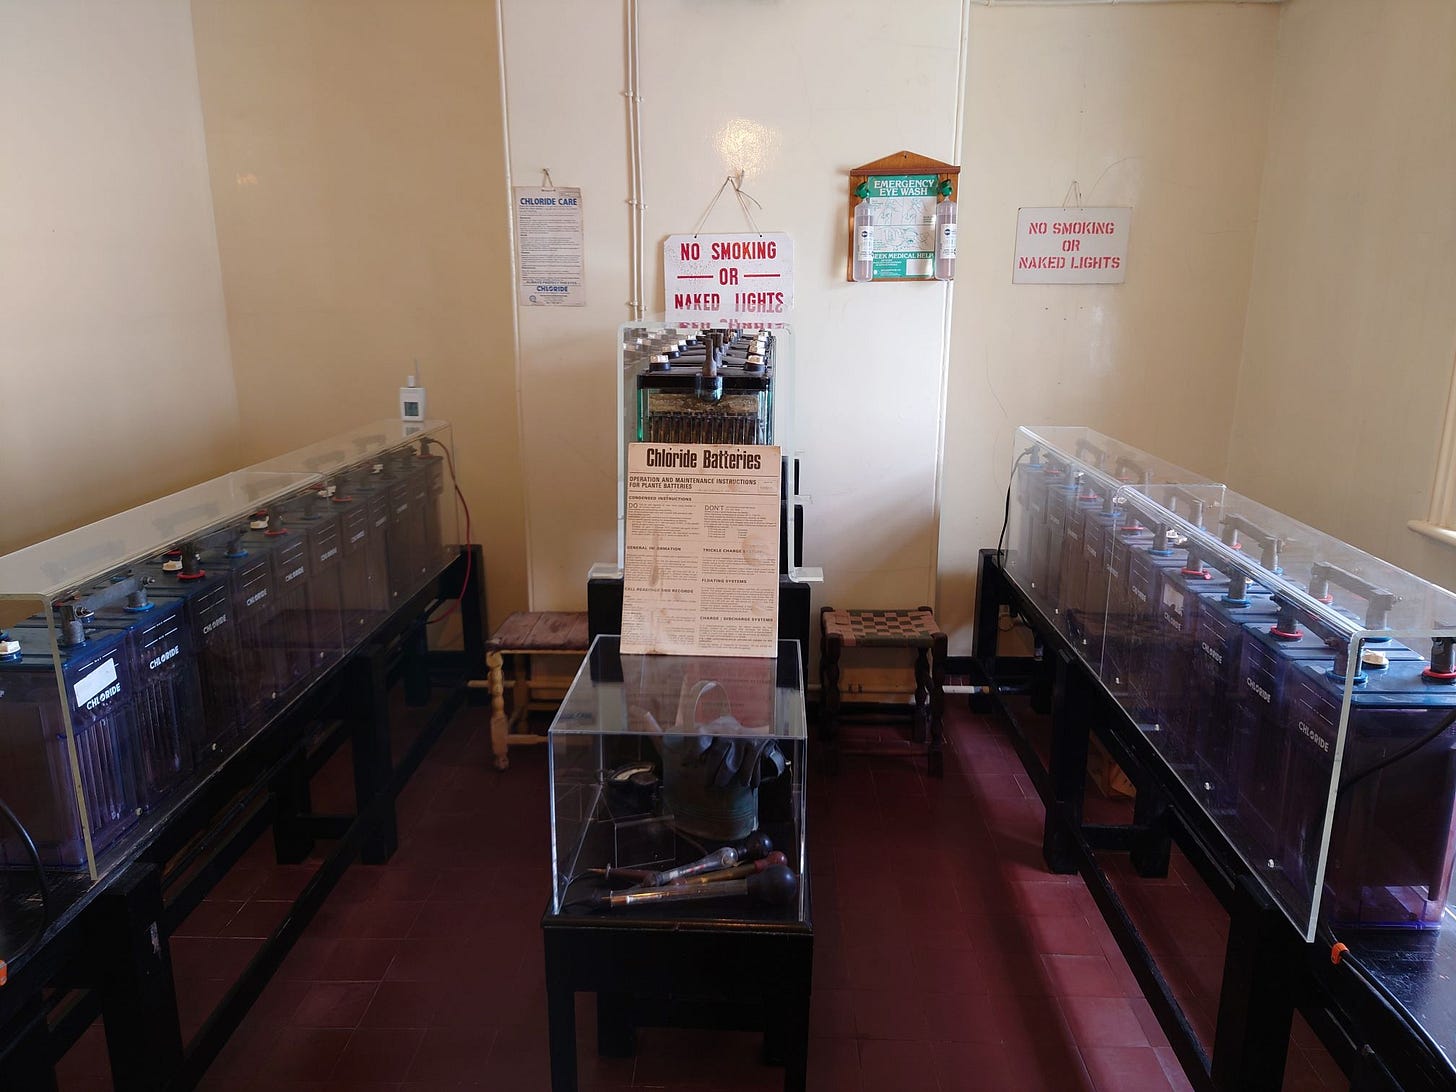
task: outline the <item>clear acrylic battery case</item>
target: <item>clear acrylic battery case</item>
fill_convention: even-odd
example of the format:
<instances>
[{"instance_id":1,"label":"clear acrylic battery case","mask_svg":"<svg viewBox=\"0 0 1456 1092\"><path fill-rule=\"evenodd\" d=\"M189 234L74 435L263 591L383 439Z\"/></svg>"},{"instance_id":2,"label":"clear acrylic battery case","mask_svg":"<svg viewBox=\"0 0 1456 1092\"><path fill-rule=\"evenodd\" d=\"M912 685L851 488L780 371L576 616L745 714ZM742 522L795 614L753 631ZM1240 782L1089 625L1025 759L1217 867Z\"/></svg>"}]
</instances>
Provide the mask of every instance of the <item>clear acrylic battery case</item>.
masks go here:
<instances>
[{"instance_id":1,"label":"clear acrylic battery case","mask_svg":"<svg viewBox=\"0 0 1456 1092\"><path fill-rule=\"evenodd\" d=\"M1213 482L1122 481L1077 449L1076 439L1038 428L1019 432L1017 452L1037 449L1016 468L1006 570L1063 632L1308 939L1321 919L1342 926L1435 928L1449 893L1456 812L1456 596ZM1100 536L1106 595L1088 577L1095 558L1066 548L1066 524L1078 518Z\"/></svg>"},{"instance_id":2,"label":"clear acrylic battery case","mask_svg":"<svg viewBox=\"0 0 1456 1092\"><path fill-rule=\"evenodd\" d=\"M604 869L667 870L728 846L744 845L765 834L797 878L805 874L804 763L806 736L803 683L797 642L780 641L777 659L621 655L617 636L597 636L550 729L551 824L554 913L624 915L637 919L802 920L806 911L806 885L799 883L791 902L759 902L752 894L620 908L597 905L612 885Z\"/></svg>"},{"instance_id":3,"label":"clear acrylic battery case","mask_svg":"<svg viewBox=\"0 0 1456 1092\"><path fill-rule=\"evenodd\" d=\"M1189 483L1207 483L1201 476L1092 430L1072 425L1018 429L1012 490L1014 502L1008 520L1006 570L1059 626L1093 669L1100 669L1104 640L1102 625L1110 589L1108 573L1113 553L1130 540L1126 534L1113 535L1113 528L1145 530L1139 522L1123 523L1126 517L1135 516L1120 499L1131 485Z\"/></svg>"},{"instance_id":4,"label":"clear acrylic battery case","mask_svg":"<svg viewBox=\"0 0 1456 1092\"><path fill-rule=\"evenodd\" d=\"M311 476L242 471L196 486L0 558L0 794L34 838L44 866L97 877L118 857L129 834L146 829L193 774L213 764L280 694L279 666L292 654L311 657L319 647L307 613L287 617L279 593L280 555L270 547L252 559L262 564L255 584L244 584L244 562L224 560L225 543L251 541L256 514L295 499L315 481ZM17 833L7 828L0 835L0 868L29 867L29 858Z\"/></svg>"},{"instance_id":5,"label":"clear acrylic battery case","mask_svg":"<svg viewBox=\"0 0 1456 1092\"><path fill-rule=\"evenodd\" d=\"M691 329L661 322L639 321L622 325L619 331L618 381L619 427L617 540L618 554L615 573L600 565L593 568L594 576L620 575L624 554L627 448L633 442L728 444L764 444L778 446L785 461L785 497L794 492L792 468L795 453L793 431L794 341L791 327L781 324L752 328ZM780 534L785 558L795 538L795 508L790 498L783 508Z\"/></svg>"},{"instance_id":6,"label":"clear acrylic battery case","mask_svg":"<svg viewBox=\"0 0 1456 1092\"><path fill-rule=\"evenodd\" d=\"M380 420L258 464L252 469L315 474L323 479L316 495L302 498L287 516L305 532L316 555L339 567L341 620L345 644L352 646L394 609L417 593L456 553L462 540L456 515L453 435L449 422Z\"/></svg>"}]
</instances>

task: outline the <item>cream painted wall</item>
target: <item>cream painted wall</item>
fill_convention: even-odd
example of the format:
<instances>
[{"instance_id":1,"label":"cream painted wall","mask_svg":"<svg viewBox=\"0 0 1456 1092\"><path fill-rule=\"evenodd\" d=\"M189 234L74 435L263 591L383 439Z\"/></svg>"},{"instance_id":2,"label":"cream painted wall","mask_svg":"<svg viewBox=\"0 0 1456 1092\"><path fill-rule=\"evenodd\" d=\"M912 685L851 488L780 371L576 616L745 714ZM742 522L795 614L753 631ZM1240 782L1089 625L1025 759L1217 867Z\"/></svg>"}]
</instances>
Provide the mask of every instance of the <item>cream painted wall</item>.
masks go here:
<instances>
[{"instance_id":1,"label":"cream painted wall","mask_svg":"<svg viewBox=\"0 0 1456 1092\"><path fill-rule=\"evenodd\" d=\"M231 369L189 11L186 0L8 0L0 6L0 338L6 360L0 371L0 428L7 445L0 459L1 553L210 477L233 462L239 422Z\"/></svg>"},{"instance_id":2,"label":"cream painted wall","mask_svg":"<svg viewBox=\"0 0 1456 1092\"><path fill-rule=\"evenodd\" d=\"M1425 519L1456 348L1456 6L1446 0L1290 0L1283 11L1260 224L1229 463L1229 481L1235 488L1448 587L1456 585L1456 553L1406 529L1406 520Z\"/></svg>"},{"instance_id":3,"label":"cream painted wall","mask_svg":"<svg viewBox=\"0 0 1456 1092\"><path fill-rule=\"evenodd\" d=\"M547 0L500 0L510 185L538 186L547 167L556 186L582 186L587 306L579 308L521 308L516 314L520 344L520 429L527 533L531 555L529 600L533 610L584 610L587 570L593 562L616 559L615 360L616 327L629 316L627 205L628 176L622 4Z\"/></svg>"},{"instance_id":4,"label":"cream painted wall","mask_svg":"<svg viewBox=\"0 0 1456 1092\"><path fill-rule=\"evenodd\" d=\"M199 68L245 459L263 458L398 411L397 392L418 356L432 415L452 420L460 479L472 511L474 539L485 546L491 621L526 605L522 478L519 453L500 85L494 6L476 0L193 0Z\"/></svg>"},{"instance_id":5,"label":"cream painted wall","mask_svg":"<svg viewBox=\"0 0 1456 1092\"><path fill-rule=\"evenodd\" d=\"M791 232L796 242L798 443L804 454L803 489L813 497L806 515L806 561L827 569L821 600L863 606L919 604L933 594L935 574L935 497L947 292L940 284L855 285L844 282L847 169L903 148L950 160L955 147L962 4L957 0L922 1L913 13L869 0L796 2L641 0L640 19L648 313L662 311L661 246L666 234L692 230L728 171L744 168L744 188L764 205L754 213L760 228ZM584 187L589 306L581 309L521 309L522 426L532 555L532 605L538 609L580 607L591 562L615 559L615 328L628 317L628 238L623 5L546 0L503 0L512 181L535 186L547 166L556 184ZM725 199L706 226L716 231L746 230L736 205Z\"/></svg>"},{"instance_id":6,"label":"cream painted wall","mask_svg":"<svg viewBox=\"0 0 1456 1092\"><path fill-rule=\"evenodd\" d=\"M993 545L999 533L1016 426L1026 423L1089 425L1208 475L1222 475L1232 417L1255 234L1279 8L1217 4L972 9L958 260L948 399L938 608L955 653L968 653L978 549ZM1023 286L1010 284L1017 207L1061 204L1076 179L1086 204L1132 206L1127 280L1120 286Z\"/></svg>"}]
</instances>

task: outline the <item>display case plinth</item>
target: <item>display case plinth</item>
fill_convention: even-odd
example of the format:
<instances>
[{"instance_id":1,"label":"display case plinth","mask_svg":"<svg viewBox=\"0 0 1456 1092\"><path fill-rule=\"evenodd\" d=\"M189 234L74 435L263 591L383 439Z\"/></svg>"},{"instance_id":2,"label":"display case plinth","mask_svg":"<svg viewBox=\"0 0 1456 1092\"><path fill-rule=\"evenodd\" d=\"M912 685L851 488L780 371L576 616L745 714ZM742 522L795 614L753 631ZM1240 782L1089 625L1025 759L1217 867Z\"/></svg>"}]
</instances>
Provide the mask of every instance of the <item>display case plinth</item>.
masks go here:
<instances>
[{"instance_id":1,"label":"display case plinth","mask_svg":"<svg viewBox=\"0 0 1456 1092\"><path fill-rule=\"evenodd\" d=\"M598 1053L612 1057L634 1054L635 1029L640 1026L682 1026L732 1030L763 1030L765 1062L784 1066L785 1092L801 1092L805 1088L813 942L806 890L804 918L797 922L653 921L575 917L547 911L543 923L553 1092L574 1092L577 1087L575 993L598 994Z\"/></svg>"},{"instance_id":2,"label":"display case plinth","mask_svg":"<svg viewBox=\"0 0 1456 1092\"><path fill-rule=\"evenodd\" d=\"M804 774L807 739L801 654L796 642L782 640L772 658L623 655L616 635L596 637L552 724L549 734L553 889L543 924L554 1090L576 1089L575 993L597 993L601 1053L632 1054L638 1025L764 1031L766 1056L785 1067L785 1089L804 1089L813 941L805 834Z\"/></svg>"}]
</instances>

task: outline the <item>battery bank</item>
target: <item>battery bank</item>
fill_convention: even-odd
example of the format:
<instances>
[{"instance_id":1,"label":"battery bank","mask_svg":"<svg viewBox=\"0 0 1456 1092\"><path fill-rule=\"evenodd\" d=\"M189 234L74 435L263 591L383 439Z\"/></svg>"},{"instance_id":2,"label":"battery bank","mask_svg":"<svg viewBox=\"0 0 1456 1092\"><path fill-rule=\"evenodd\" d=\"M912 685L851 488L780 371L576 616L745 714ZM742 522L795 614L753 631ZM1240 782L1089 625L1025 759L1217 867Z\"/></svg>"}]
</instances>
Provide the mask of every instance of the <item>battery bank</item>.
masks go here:
<instances>
[{"instance_id":1,"label":"battery bank","mask_svg":"<svg viewBox=\"0 0 1456 1092\"><path fill-rule=\"evenodd\" d=\"M344 617L342 579L343 558L340 512L326 499L311 491L283 506L284 523L304 539L307 557L306 610L310 648L312 655L311 670L318 671L337 661L344 647Z\"/></svg>"},{"instance_id":2,"label":"battery bank","mask_svg":"<svg viewBox=\"0 0 1456 1092\"><path fill-rule=\"evenodd\" d=\"M177 567L163 567L169 559L180 566L180 550L173 556L152 559L137 568L154 577L148 593L155 600L174 599L184 604L201 687L204 730L201 737L205 754L198 755L198 766L209 765L219 757L231 741L257 721L267 701L262 687L245 685L254 677L261 649L245 652L233 602L232 571L223 567L184 576Z\"/></svg>"},{"instance_id":3,"label":"battery bank","mask_svg":"<svg viewBox=\"0 0 1456 1092\"><path fill-rule=\"evenodd\" d=\"M280 518L283 510L279 505L278 514L271 518L264 512L255 513L254 527L238 540L250 558L262 559L271 571L271 585L265 598L272 598L272 607L263 623L262 644L271 655L274 667L275 699L281 702L306 683L313 672L314 660L313 637L310 625L308 589L311 563L308 539L303 533L289 528ZM267 530L256 529L259 523L271 524Z\"/></svg>"},{"instance_id":4,"label":"battery bank","mask_svg":"<svg viewBox=\"0 0 1456 1092\"><path fill-rule=\"evenodd\" d=\"M428 477L422 462L407 454L391 453L385 459L377 479L382 485L387 512L387 559L391 605L396 606L412 597L423 585L429 568L426 556L424 513L429 494Z\"/></svg>"},{"instance_id":5,"label":"battery bank","mask_svg":"<svg viewBox=\"0 0 1456 1092\"><path fill-rule=\"evenodd\" d=\"M1456 809L1456 727L1450 725L1415 751L1343 789L1337 801L1325 879L1325 916L1334 922L1376 926L1425 928L1438 926L1449 890L1453 856L1453 813ZM1283 697L1288 753L1283 775L1282 864L1295 886L1312 884L1344 688L1326 659L1297 662L1289 674ZM1341 779L1344 783L1438 729L1456 714L1456 687L1424 676L1426 661L1414 655L1399 658L1398 649L1385 669L1365 668L1352 693Z\"/></svg>"},{"instance_id":6,"label":"battery bank","mask_svg":"<svg viewBox=\"0 0 1456 1092\"><path fill-rule=\"evenodd\" d=\"M119 604L99 608L92 617L96 630L127 632L134 671L133 708L135 740L132 752L135 765L138 804L144 813L156 809L193 771L199 759L207 753L208 731L204 723L200 681L191 631L182 601L161 597L149 601L146 609L134 612Z\"/></svg>"},{"instance_id":7,"label":"battery bank","mask_svg":"<svg viewBox=\"0 0 1456 1092\"><path fill-rule=\"evenodd\" d=\"M262 718L286 689L287 669L280 649L275 647L274 620L277 602L274 568L270 551L252 552L242 543L243 531L239 528L211 535L197 545L202 572L223 573L228 575L232 599L232 618L238 640L240 659L239 685L245 706Z\"/></svg>"},{"instance_id":8,"label":"battery bank","mask_svg":"<svg viewBox=\"0 0 1456 1092\"><path fill-rule=\"evenodd\" d=\"M8 634L21 645L18 654L0 659L0 794L25 821L45 865L79 869L87 864L79 805L85 806L93 848L99 853L112 845L136 820L139 813L134 763L134 674L126 632L96 632L92 639L59 651L64 697L69 707L82 799L77 802L49 635L44 623L14 627ZM25 862L25 851L12 831L0 836L7 863Z\"/></svg>"},{"instance_id":9,"label":"battery bank","mask_svg":"<svg viewBox=\"0 0 1456 1092\"><path fill-rule=\"evenodd\" d=\"M1074 648L1086 658L1086 631L1092 615L1106 611L1106 601L1093 602L1089 592L1089 583L1093 570L1099 568L1102 524L1112 516L1104 513L1104 503L1111 501L1092 489L1078 488L1075 503L1064 506L1065 519L1059 567L1060 573L1057 595L1057 620L1059 627L1069 638Z\"/></svg>"}]
</instances>

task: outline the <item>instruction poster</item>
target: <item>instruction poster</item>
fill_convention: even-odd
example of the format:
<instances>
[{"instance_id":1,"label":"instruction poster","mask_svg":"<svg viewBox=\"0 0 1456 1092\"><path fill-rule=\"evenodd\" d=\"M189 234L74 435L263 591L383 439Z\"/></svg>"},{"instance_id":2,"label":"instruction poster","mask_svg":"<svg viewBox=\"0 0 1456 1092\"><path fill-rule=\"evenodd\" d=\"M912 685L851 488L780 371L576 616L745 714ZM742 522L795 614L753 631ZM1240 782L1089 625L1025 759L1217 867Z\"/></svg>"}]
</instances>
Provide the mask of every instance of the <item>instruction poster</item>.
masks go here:
<instances>
[{"instance_id":1,"label":"instruction poster","mask_svg":"<svg viewBox=\"0 0 1456 1092\"><path fill-rule=\"evenodd\" d=\"M584 306L584 247L581 189L569 187L516 187L514 191L518 273L518 298L521 306Z\"/></svg>"},{"instance_id":2,"label":"instruction poster","mask_svg":"<svg viewBox=\"0 0 1456 1092\"><path fill-rule=\"evenodd\" d=\"M624 589L621 646L622 653L762 657L776 656L781 457L777 446L636 443L629 445L626 502Z\"/></svg>"},{"instance_id":3,"label":"instruction poster","mask_svg":"<svg viewBox=\"0 0 1456 1092\"><path fill-rule=\"evenodd\" d=\"M933 259L935 243L934 220L939 194L940 175L920 174L870 176L866 181L869 191L870 215L874 230L873 279L933 278L934 273Z\"/></svg>"}]
</instances>

